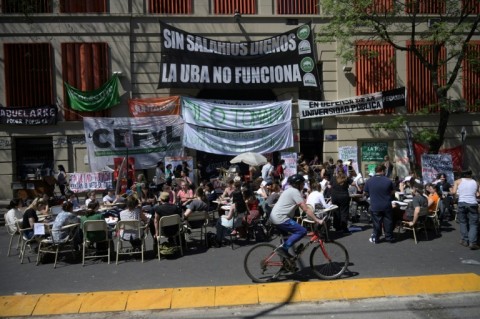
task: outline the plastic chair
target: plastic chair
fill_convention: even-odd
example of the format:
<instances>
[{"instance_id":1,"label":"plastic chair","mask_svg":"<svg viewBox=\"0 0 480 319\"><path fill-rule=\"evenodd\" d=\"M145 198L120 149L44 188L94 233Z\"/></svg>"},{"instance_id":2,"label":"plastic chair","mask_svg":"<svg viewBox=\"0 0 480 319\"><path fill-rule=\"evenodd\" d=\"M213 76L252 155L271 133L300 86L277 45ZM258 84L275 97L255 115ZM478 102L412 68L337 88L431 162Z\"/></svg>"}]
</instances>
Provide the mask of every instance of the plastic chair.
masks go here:
<instances>
[{"instance_id":1,"label":"plastic chair","mask_svg":"<svg viewBox=\"0 0 480 319\"><path fill-rule=\"evenodd\" d=\"M9 236L10 236L8 249L7 256L10 256L11 248L13 240L15 236L18 236L16 249L18 250L20 246L21 238L17 223L13 224L5 224L5 228Z\"/></svg>"},{"instance_id":2,"label":"plastic chair","mask_svg":"<svg viewBox=\"0 0 480 319\"><path fill-rule=\"evenodd\" d=\"M141 224L143 223L138 220L124 220L118 222L116 226L116 231L117 235L116 237L117 241L116 250L116 264L118 264L119 255L126 255L141 254L142 262L144 262L145 240L146 234L145 230L146 226ZM137 238L141 241L140 251L134 251L129 239L125 239L125 237L120 235L123 231L123 234L127 233L131 235L135 234ZM126 250L124 247L125 242L129 244L129 250Z\"/></svg>"},{"instance_id":3,"label":"plastic chair","mask_svg":"<svg viewBox=\"0 0 480 319\"><path fill-rule=\"evenodd\" d=\"M182 240L183 232L183 223L179 215L172 215L170 216L165 216L160 218L159 223L159 235L157 239L157 249L158 259L161 260L160 248L161 244L161 239L167 238L163 233L163 227L172 226L177 226L175 234L172 237L174 238L176 247L179 247L181 255L183 257L183 244ZM177 237L180 240L177 243Z\"/></svg>"},{"instance_id":4,"label":"plastic chair","mask_svg":"<svg viewBox=\"0 0 480 319\"><path fill-rule=\"evenodd\" d=\"M103 257L108 257L108 262L110 265L110 252L111 240L109 236L109 231L108 226L105 220L88 220L83 223L82 229L83 227L82 262L82 266L86 265L85 264L85 259L89 259ZM94 243L98 244L99 243L106 242L108 246L106 255L100 255L96 254L94 255L86 256L86 252L88 248L88 246ZM104 239L94 240L89 240L89 233L94 236L102 234L101 238Z\"/></svg>"},{"instance_id":5,"label":"plastic chair","mask_svg":"<svg viewBox=\"0 0 480 319\"><path fill-rule=\"evenodd\" d=\"M74 255L75 248L73 242L74 237L78 231L78 227L80 224L77 223L68 225L62 227L62 230L69 230L68 237L61 241L54 240L53 236L54 231L52 229L51 232L52 236L51 236L40 241L38 249L36 266L40 264L40 258L41 254L55 254L54 267L55 269L56 267L59 252L70 252Z\"/></svg>"},{"instance_id":6,"label":"plastic chair","mask_svg":"<svg viewBox=\"0 0 480 319\"><path fill-rule=\"evenodd\" d=\"M194 211L189 215L187 220L186 221L186 226L192 231L197 231L197 229L200 233L200 241L204 243L206 247L207 245L206 238L207 228L209 221L209 213L206 211ZM186 246L188 249L187 240L186 242Z\"/></svg>"}]
</instances>

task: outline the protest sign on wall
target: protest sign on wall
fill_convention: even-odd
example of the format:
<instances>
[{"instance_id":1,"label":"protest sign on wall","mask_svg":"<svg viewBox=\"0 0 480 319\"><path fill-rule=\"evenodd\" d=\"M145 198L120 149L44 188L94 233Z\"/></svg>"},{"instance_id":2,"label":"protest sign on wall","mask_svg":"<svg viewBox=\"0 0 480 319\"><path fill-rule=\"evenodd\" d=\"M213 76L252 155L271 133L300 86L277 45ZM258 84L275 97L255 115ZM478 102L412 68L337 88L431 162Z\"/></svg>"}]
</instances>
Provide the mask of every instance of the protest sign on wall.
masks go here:
<instances>
[{"instance_id":1,"label":"protest sign on wall","mask_svg":"<svg viewBox=\"0 0 480 319\"><path fill-rule=\"evenodd\" d=\"M112 172L83 172L79 173L69 173L69 189L75 193L82 192L86 192L89 190L104 190L112 187Z\"/></svg>"},{"instance_id":2,"label":"protest sign on wall","mask_svg":"<svg viewBox=\"0 0 480 319\"><path fill-rule=\"evenodd\" d=\"M386 155L388 155L388 142L364 142L362 145L361 150L362 152L361 157L362 161L383 162Z\"/></svg>"},{"instance_id":3,"label":"protest sign on wall","mask_svg":"<svg viewBox=\"0 0 480 319\"><path fill-rule=\"evenodd\" d=\"M437 180L437 175L441 173L445 173L447 177L448 182L453 185L454 179L452 157L450 154L423 154L421 158L422 175L422 179L424 184L432 182Z\"/></svg>"},{"instance_id":4,"label":"protest sign on wall","mask_svg":"<svg viewBox=\"0 0 480 319\"><path fill-rule=\"evenodd\" d=\"M293 152L281 152L280 154L281 160L282 158L285 162L284 176L287 177L291 176L297 173L297 153Z\"/></svg>"},{"instance_id":5,"label":"protest sign on wall","mask_svg":"<svg viewBox=\"0 0 480 319\"><path fill-rule=\"evenodd\" d=\"M342 160L344 163L348 160L352 160L351 164L357 173L359 173L358 160L358 150L357 146L342 146L338 148L339 152L339 156L338 158Z\"/></svg>"}]
</instances>

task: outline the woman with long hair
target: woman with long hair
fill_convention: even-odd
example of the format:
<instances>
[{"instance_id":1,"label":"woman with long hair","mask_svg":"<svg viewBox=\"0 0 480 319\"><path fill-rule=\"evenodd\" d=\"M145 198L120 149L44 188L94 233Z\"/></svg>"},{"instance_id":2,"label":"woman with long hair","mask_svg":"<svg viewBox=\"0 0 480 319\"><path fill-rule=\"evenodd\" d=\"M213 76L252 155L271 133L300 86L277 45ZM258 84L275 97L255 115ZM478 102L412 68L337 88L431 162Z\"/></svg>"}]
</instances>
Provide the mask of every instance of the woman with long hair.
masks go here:
<instances>
[{"instance_id":1,"label":"woman with long hair","mask_svg":"<svg viewBox=\"0 0 480 319\"><path fill-rule=\"evenodd\" d=\"M334 213L333 225L336 231L340 231L345 233L349 233L348 224L349 210L350 198L349 194L348 189L352 182L350 178L348 178L342 169L337 171L337 175L333 180L333 184L331 188L331 196L332 204L337 205L338 209Z\"/></svg>"}]
</instances>

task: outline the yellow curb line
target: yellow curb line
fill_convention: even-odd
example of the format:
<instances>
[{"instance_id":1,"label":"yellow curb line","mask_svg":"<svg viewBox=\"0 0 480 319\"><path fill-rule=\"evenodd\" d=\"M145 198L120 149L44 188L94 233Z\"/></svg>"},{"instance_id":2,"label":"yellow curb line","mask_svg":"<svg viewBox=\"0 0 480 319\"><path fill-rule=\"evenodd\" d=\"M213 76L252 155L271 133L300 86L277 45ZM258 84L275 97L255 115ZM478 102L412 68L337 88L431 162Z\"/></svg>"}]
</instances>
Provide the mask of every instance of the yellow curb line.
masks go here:
<instances>
[{"instance_id":1,"label":"yellow curb line","mask_svg":"<svg viewBox=\"0 0 480 319\"><path fill-rule=\"evenodd\" d=\"M382 297L434 294L463 293L480 292L480 276L473 273L464 274L432 275L426 276L356 279L308 282L287 282L263 284L229 286L152 289L127 291L108 291L84 293L52 294L0 296L0 317L29 316L108 312L192 308L232 306L263 304L359 299Z\"/></svg>"}]
</instances>

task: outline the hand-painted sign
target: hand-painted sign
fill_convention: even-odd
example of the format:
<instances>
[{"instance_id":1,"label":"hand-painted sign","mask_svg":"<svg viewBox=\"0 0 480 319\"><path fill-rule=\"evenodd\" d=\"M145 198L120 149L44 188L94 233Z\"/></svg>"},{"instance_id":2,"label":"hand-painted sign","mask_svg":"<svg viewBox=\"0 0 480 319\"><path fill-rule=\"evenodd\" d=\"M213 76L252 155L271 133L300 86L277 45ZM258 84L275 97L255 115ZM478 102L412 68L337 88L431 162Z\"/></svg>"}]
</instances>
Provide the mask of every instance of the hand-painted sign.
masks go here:
<instances>
[{"instance_id":1,"label":"hand-painted sign","mask_svg":"<svg viewBox=\"0 0 480 319\"><path fill-rule=\"evenodd\" d=\"M92 171L101 171L108 165L113 165L114 158L124 156L134 157L137 168L143 169L155 167L158 161L162 159L166 156L183 156L183 150L182 144L183 136L183 121L180 116L164 116L160 117L122 118L96 118L84 117L85 137L88 149L90 167ZM125 134L131 134L131 141L129 147L125 146Z\"/></svg>"},{"instance_id":2,"label":"hand-painted sign","mask_svg":"<svg viewBox=\"0 0 480 319\"><path fill-rule=\"evenodd\" d=\"M162 55L160 67L160 76L158 88L230 88L234 89L247 88L296 87L319 87L315 56L315 44L310 24L303 25L286 33L258 41L235 42L214 40L186 32L161 22L161 33Z\"/></svg>"},{"instance_id":3,"label":"hand-painted sign","mask_svg":"<svg viewBox=\"0 0 480 319\"><path fill-rule=\"evenodd\" d=\"M40 107L0 107L0 124L25 125L52 125L56 124L57 118L57 106L42 106Z\"/></svg>"},{"instance_id":4,"label":"hand-painted sign","mask_svg":"<svg viewBox=\"0 0 480 319\"><path fill-rule=\"evenodd\" d=\"M184 97L182 100L182 113L185 123L193 124L199 126L221 129L234 130L263 128L289 122L291 121L291 113L292 105L291 100L285 101L256 104L255 102L238 106L214 103L207 100L202 100Z\"/></svg>"},{"instance_id":5,"label":"hand-painted sign","mask_svg":"<svg viewBox=\"0 0 480 319\"><path fill-rule=\"evenodd\" d=\"M388 142L364 142L361 147L362 155L361 157L363 162L364 161L383 162L386 155L388 155Z\"/></svg>"},{"instance_id":6,"label":"hand-painted sign","mask_svg":"<svg viewBox=\"0 0 480 319\"><path fill-rule=\"evenodd\" d=\"M168 96L170 97L158 98L132 99L129 99L128 103L129 107L130 114L134 117L164 116L165 115L180 115L180 96Z\"/></svg>"},{"instance_id":7,"label":"hand-painted sign","mask_svg":"<svg viewBox=\"0 0 480 319\"><path fill-rule=\"evenodd\" d=\"M249 131L233 131L217 130L193 125L185 123L183 144L186 147L216 154L233 155L237 155L244 152L249 152L265 153L283 150L288 148L293 147L293 134L291 122L261 129Z\"/></svg>"}]
</instances>

